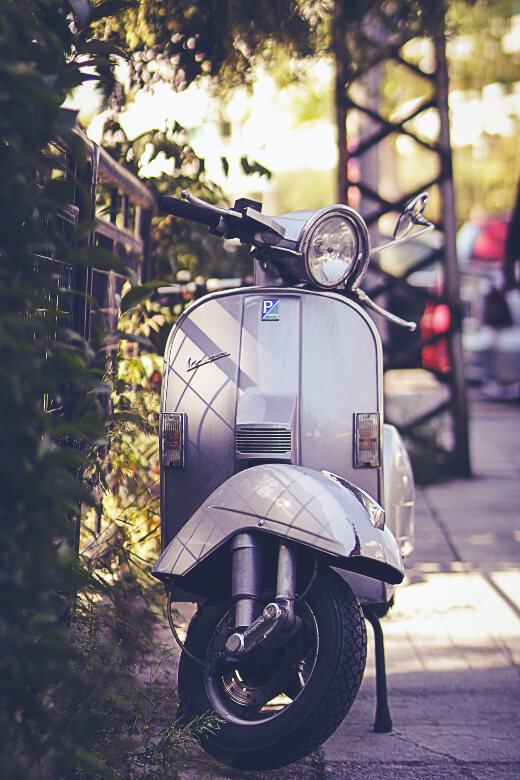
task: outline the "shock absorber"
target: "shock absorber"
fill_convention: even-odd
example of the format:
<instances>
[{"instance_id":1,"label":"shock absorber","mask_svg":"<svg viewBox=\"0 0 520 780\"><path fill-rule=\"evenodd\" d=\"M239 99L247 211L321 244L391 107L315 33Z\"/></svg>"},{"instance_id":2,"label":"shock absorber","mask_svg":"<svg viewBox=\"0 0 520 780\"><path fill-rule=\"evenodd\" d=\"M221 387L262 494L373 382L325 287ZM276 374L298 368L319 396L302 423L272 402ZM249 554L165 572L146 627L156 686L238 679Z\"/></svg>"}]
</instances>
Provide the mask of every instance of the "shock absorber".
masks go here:
<instances>
[{"instance_id":1,"label":"shock absorber","mask_svg":"<svg viewBox=\"0 0 520 780\"><path fill-rule=\"evenodd\" d=\"M252 578L243 573L241 567L247 560L252 561L251 548L259 549L256 544L251 544L251 534L244 533L237 536L233 544L233 583L232 590L235 600L235 611L236 629L226 640L226 648L229 654L236 657L244 655L261 646L273 648L288 641L295 632L299 629L301 622L295 615L296 559L295 550L283 543L279 545L276 591L275 600L266 605L261 615L247 624L237 622L250 618L256 608L255 601L251 594L258 582L254 583Z\"/></svg>"},{"instance_id":2,"label":"shock absorber","mask_svg":"<svg viewBox=\"0 0 520 780\"><path fill-rule=\"evenodd\" d=\"M232 543L232 596L235 607L235 627L244 629L254 621L258 613L257 602L260 592L261 564L261 553L260 542L252 533L242 532L235 536Z\"/></svg>"},{"instance_id":3,"label":"shock absorber","mask_svg":"<svg viewBox=\"0 0 520 780\"><path fill-rule=\"evenodd\" d=\"M296 548L292 548L280 542L279 548L276 593L275 601L286 610L287 614L286 619L286 626L293 626L295 619L295 613L294 609L296 584Z\"/></svg>"}]
</instances>

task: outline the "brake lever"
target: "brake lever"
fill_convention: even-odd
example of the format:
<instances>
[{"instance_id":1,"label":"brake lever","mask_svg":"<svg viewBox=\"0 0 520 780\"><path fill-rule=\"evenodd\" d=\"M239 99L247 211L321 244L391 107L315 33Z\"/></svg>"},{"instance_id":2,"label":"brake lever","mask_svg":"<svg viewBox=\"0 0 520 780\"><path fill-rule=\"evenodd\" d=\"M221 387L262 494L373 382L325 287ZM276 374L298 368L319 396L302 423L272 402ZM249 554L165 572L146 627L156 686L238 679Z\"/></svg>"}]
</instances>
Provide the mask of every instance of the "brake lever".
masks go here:
<instances>
[{"instance_id":1,"label":"brake lever","mask_svg":"<svg viewBox=\"0 0 520 780\"><path fill-rule=\"evenodd\" d=\"M396 325L406 328L411 332L415 331L417 327L416 323L412 321L407 321L392 313L386 310L377 304L361 289L356 289L355 292L360 301L388 321Z\"/></svg>"}]
</instances>

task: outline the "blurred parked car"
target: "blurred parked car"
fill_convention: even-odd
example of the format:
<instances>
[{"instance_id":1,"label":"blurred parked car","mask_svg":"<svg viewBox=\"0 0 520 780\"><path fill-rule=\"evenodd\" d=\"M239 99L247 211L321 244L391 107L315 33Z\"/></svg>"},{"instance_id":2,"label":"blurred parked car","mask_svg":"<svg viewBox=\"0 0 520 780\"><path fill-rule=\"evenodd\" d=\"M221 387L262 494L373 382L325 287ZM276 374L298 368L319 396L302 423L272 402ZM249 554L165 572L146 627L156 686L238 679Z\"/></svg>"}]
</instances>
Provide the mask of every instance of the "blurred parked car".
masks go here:
<instances>
[{"instance_id":1,"label":"blurred parked car","mask_svg":"<svg viewBox=\"0 0 520 780\"><path fill-rule=\"evenodd\" d=\"M442 293L442 236L436 232L426 234L409 245L398 246L387 249L381 257L381 270L398 277L409 272L406 278L407 286L397 285L389 293L387 305L391 311L408 320L417 322L420 326L415 332L411 333L398 326L389 326L388 331L388 345L391 353L392 367L405 368L427 367L443 371L449 369L446 339L436 340L430 344L421 347L422 339L431 337L446 330L446 321L442 319L443 306L433 297Z\"/></svg>"},{"instance_id":2,"label":"blurred parked car","mask_svg":"<svg viewBox=\"0 0 520 780\"><path fill-rule=\"evenodd\" d=\"M485 393L496 398L520 398L520 290L505 291L504 275L505 248L509 222L509 215L497 215L484 219L465 223L460 230L457 238L460 278L460 291L463 308L462 336L467 378L480 383Z\"/></svg>"},{"instance_id":3,"label":"blurred parked car","mask_svg":"<svg viewBox=\"0 0 520 780\"><path fill-rule=\"evenodd\" d=\"M509 215L496 215L492 217L465 222L457 236L457 250L459 262L460 294L462 306L462 339L467 380L479 383L487 395L499 398L520 398L520 290L504 291L504 259ZM438 337L450 329L451 315L448 305L438 300L443 288L443 272L442 257L408 276L409 288L398 288L390 295L389 308L397 314L421 323L417 333L409 334L396 328L389 332L390 345L400 367L424 367L439 373L448 373L451 367L447 340ZM396 275L401 275L417 263L423 263L441 247L441 235L435 233L426 235L405 253L396 246L392 255L384 260L383 270ZM419 338L431 341L417 349Z\"/></svg>"}]
</instances>

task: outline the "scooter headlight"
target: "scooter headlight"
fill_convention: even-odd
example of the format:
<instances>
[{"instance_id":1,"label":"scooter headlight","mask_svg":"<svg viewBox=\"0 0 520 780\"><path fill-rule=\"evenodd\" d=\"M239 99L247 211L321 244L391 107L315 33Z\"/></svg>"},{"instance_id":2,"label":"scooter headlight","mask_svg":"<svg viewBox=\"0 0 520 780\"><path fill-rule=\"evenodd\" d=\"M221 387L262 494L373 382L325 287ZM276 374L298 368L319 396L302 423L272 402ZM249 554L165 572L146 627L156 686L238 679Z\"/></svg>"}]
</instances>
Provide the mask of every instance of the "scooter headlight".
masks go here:
<instances>
[{"instance_id":1,"label":"scooter headlight","mask_svg":"<svg viewBox=\"0 0 520 780\"><path fill-rule=\"evenodd\" d=\"M369 240L366 225L359 214L346 205L340 204L317 211L305 224L298 241L298 249L304 257L307 275L312 282L323 288L335 288L342 285L354 288L360 283L366 271L369 254Z\"/></svg>"}]
</instances>

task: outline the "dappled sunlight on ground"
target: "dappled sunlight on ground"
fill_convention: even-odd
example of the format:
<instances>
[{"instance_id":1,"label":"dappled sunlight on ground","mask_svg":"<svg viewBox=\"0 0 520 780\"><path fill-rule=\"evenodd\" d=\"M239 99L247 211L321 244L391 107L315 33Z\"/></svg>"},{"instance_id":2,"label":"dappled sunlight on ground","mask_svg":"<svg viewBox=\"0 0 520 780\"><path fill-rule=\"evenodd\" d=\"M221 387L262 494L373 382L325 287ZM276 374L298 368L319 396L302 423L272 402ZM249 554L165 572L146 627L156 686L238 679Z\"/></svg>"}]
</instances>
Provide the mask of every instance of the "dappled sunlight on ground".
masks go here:
<instances>
[{"instance_id":1,"label":"dappled sunlight on ground","mask_svg":"<svg viewBox=\"0 0 520 780\"><path fill-rule=\"evenodd\" d=\"M511 662L520 663L520 609L515 600L520 596L520 571L510 570L485 573L476 571L446 573L436 571L438 564L421 564L421 579L398 588L395 607L383 622L386 650L388 675L428 671L447 671L494 668L509 666ZM373 674L372 663L367 665L367 674Z\"/></svg>"}]
</instances>

